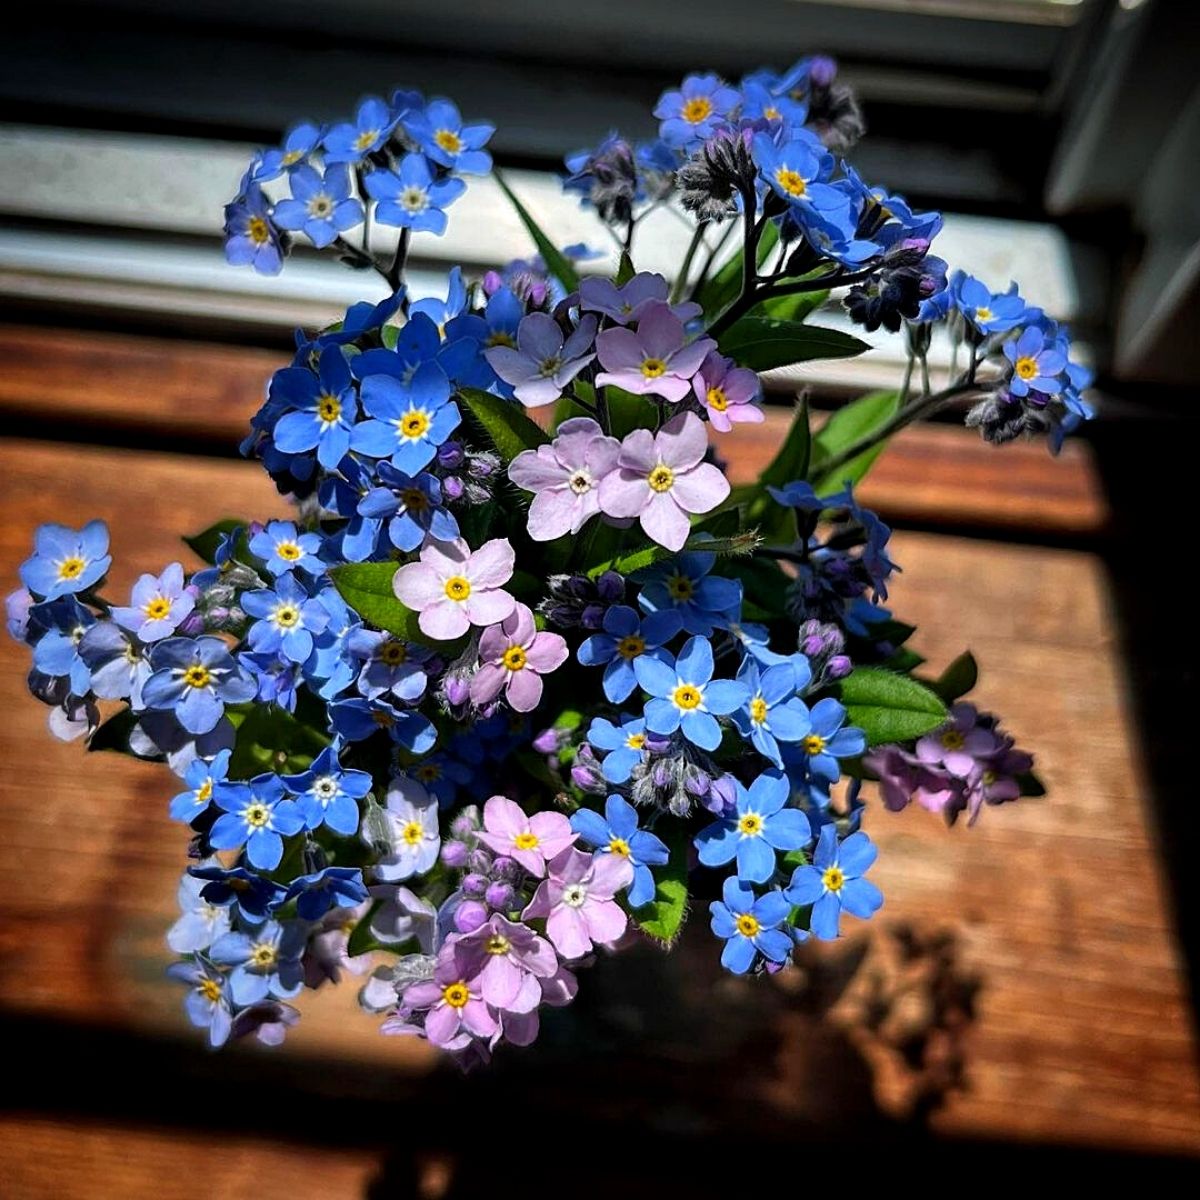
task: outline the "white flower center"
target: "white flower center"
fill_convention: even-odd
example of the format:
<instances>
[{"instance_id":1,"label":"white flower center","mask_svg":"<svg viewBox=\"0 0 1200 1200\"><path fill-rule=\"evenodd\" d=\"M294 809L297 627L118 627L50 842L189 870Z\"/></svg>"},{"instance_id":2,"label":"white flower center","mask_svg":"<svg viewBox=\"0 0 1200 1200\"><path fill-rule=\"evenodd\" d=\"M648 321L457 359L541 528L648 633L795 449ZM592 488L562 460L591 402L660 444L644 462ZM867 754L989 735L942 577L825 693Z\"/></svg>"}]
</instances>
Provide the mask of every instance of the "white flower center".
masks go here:
<instances>
[{"instance_id":1,"label":"white flower center","mask_svg":"<svg viewBox=\"0 0 1200 1200\"><path fill-rule=\"evenodd\" d=\"M588 472L581 467L571 475L568 481L568 485L573 493L577 495L584 495L595 487L595 482Z\"/></svg>"},{"instance_id":2,"label":"white flower center","mask_svg":"<svg viewBox=\"0 0 1200 1200\"><path fill-rule=\"evenodd\" d=\"M313 790L316 796L324 801L328 801L337 795L338 791L338 785L336 779L331 776L325 776L315 780L313 786Z\"/></svg>"},{"instance_id":3,"label":"white flower center","mask_svg":"<svg viewBox=\"0 0 1200 1200\"><path fill-rule=\"evenodd\" d=\"M564 890L562 896L562 903L572 908L581 908L586 901L588 893L586 887L577 883L568 885Z\"/></svg>"},{"instance_id":4,"label":"white flower center","mask_svg":"<svg viewBox=\"0 0 1200 1200\"><path fill-rule=\"evenodd\" d=\"M409 185L402 190L398 199L402 208L411 213L415 214L423 212L429 207L429 199L426 190L416 185Z\"/></svg>"}]
</instances>

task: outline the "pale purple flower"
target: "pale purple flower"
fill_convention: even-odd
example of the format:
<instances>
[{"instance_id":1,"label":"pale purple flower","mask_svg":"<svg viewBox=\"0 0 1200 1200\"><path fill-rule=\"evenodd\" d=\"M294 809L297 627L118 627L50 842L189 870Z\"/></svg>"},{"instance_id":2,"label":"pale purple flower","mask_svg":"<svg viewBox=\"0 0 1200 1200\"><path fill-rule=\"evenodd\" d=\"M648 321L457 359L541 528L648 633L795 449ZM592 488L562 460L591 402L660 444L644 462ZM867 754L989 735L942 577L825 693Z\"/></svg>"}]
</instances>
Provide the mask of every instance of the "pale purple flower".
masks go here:
<instances>
[{"instance_id":1,"label":"pale purple flower","mask_svg":"<svg viewBox=\"0 0 1200 1200\"><path fill-rule=\"evenodd\" d=\"M685 345L686 336L683 323L667 304L656 301L646 306L639 320L636 332L625 328L615 328L604 331L596 340L596 348L603 370L596 378L597 386L614 385L634 394L655 394L673 402L681 401L691 391L693 379L707 355L716 345L711 338L699 338Z\"/></svg>"},{"instance_id":2,"label":"pale purple flower","mask_svg":"<svg viewBox=\"0 0 1200 1200\"><path fill-rule=\"evenodd\" d=\"M612 517L638 517L647 536L673 552L682 549L690 530L689 514L709 512L728 497L731 485L716 466L702 462L708 446L704 424L695 414L685 412L671 419L656 435L645 429L634 430L621 443L617 469L605 477L599 488L600 510Z\"/></svg>"},{"instance_id":3,"label":"pale purple flower","mask_svg":"<svg viewBox=\"0 0 1200 1200\"><path fill-rule=\"evenodd\" d=\"M466 978L478 980L481 996L493 1009L520 1014L532 1012L542 1001L541 980L553 978L558 970L558 959L551 945L526 925L511 921L496 913L488 921L473 932L456 939L455 952Z\"/></svg>"},{"instance_id":4,"label":"pale purple flower","mask_svg":"<svg viewBox=\"0 0 1200 1200\"><path fill-rule=\"evenodd\" d=\"M919 739L915 748L917 757L924 765L940 767L957 779L966 779L975 769L980 761L998 752L1002 747L1002 743L991 729L979 724L977 711L974 705L962 701L951 707L949 724Z\"/></svg>"},{"instance_id":5,"label":"pale purple flower","mask_svg":"<svg viewBox=\"0 0 1200 1200\"><path fill-rule=\"evenodd\" d=\"M901 811L913 800L932 812L944 812L960 806L961 782L938 766L924 763L914 755L895 745L885 745L872 750L864 759L864 765L879 777L880 795L886 807L892 811Z\"/></svg>"},{"instance_id":6,"label":"pale purple flower","mask_svg":"<svg viewBox=\"0 0 1200 1200\"><path fill-rule=\"evenodd\" d=\"M640 319L649 305L668 301L668 285L663 275L642 272L635 275L620 287L608 278L590 277L580 282L579 293L581 311L594 311L603 314L619 325L625 326ZM699 315L702 310L699 304L689 302L671 306L671 311L684 323Z\"/></svg>"},{"instance_id":7,"label":"pale purple flower","mask_svg":"<svg viewBox=\"0 0 1200 1200\"><path fill-rule=\"evenodd\" d=\"M429 872L436 861L441 846L437 803L416 780L398 775L390 783L387 794L385 814L389 827L389 853L376 863L374 870L376 879L386 882L396 882Z\"/></svg>"},{"instance_id":8,"label":"pale purple flower","mask_svg":"<svg viewBox=\"0 0 1200 1200\"><path fill-rule=\"evenodd\" d=\"M587 855L569 846L548 863L549 877L540 883L532 899L522 914L523 919L545 918L547 935L564 959L574 960L589 952L595 944L610 946L626 932L627 916L613 897L632 882L633 869L627 858L612 854Z\"/></svg>"},{"instance_id":9,"label":"pale purple flower","mask_svg":"<svg viewBox=\"0 0 1200 1200\"><path fill-rule=\"evenodd\" d=\"M759 423L764 420L763 412L756 402L760 394L760 383L757 373L750 369L736 366L734 361L713 350L706 357L693 381L693 390L698 401L703 405L714 428L722 432L729 432L734 422Z\"/></svg>"},{"instance_id":10,"label":"pale purple flower","mask_svg":"<svg viewBox=\"0 0 1200 1200\"><path fill-rule=\"evenodd\" d=\"M537 631L532 612L525 604L517 603L512 613L501 622L486 629L480 638L479 653L482 664L472 679L470 687L471 700L477 705L483 705L495 699L502 689L510 706L517 712L530 712L539 704L543 690L542 675L557 669L568 656L566 640L555 632Z\"/></svg>"},{"instance_id":11,"label":"pale purple flower","mask_svg":"<svg viewBox=\"0 0 1200 1200\"><path fill-rule=\"evenodd\" d=\"M984 803L993 805L1017 800L1021 794L1018 776L1031 770L1033 765L1033 757L1026 752L1004 746L1002 742L1002 749L988 761L978 764L967 781L966 807L968 812L968 824L973 825L978 818ZM949 819L953 822L953 814L948 814Z\"/></svg>"},{"instance_id":12,"label":"pale purple flower","mask_svg":"<svg viewBox=\"0 0 1200 1200\"><path fill-rule=\"evenodd\" d=\"M514 397L528 407L538 407L555 402L570 382L594 359L596 353L590 352L598 323L596 317L589 315L582 317L577 328L565 339L561 326L547 313L535 312L523 317L517 329L517 347L493 346L484 351L487 361L502 380L514 386Z\"/></svg>"},{"instance_id":13,"label":"pale purple flower","mask_svg":"<svg viewBox=\"0 0 1200 1200\"><path fill-rule=\"evenodd\" d=\"M350 937L356 925L366 914L369 904L365 902L350 909L335 907L316 923L310 935L303 959L305 986L315 989L325 982L340 983L343 970L354 976L363 975L372 968L371 956L366 953L351 957L348 951Z\"/></svg>"},{"instance_id":14,"label":"pale purple flower","mask_svg":"<svg viewBox=\"0 0 1200 1200\"><path fill-rule=\"evenodd\" d=\"M536 1039L540 1026L539 1010L535 1008L527 1013L518 1013L511 1011L502 1011L498 1013L501 1034L506 1041L519 1046L527 1046ZM559 966L557 971L551 978L539 978L542 1004L552 1007L562 1007L573 1001L578 989L578 983L575 975L567 967Z\"/></svg>"},{"instance_id":15,"label":"pale purple flower","mask_svg":"<svg viewBox=\"0 0 1200 1200\"><path fill-rule=\"evenodd\" d=\"M424 1010L424 1032L429 1041L447 1050L456 1051L465 1049L474 1038L489 1038L498 1031L498 1024L482 997L479 977L466 978L452 942L446 942L440 951L432 980L414 983L404 990L401 1002L401 1017Z\"/></svg>"},{"instance_id":16,"label":"pale purple flower","mask_svg":"<svg viewBox=\"0 0 1200 1200\"><path fill-rule=\"evenodd\" d=\"M428 636L441 640L451 640L465 634L471 625L486 626L502 621L514 610L515 599L501 587L513 576L514 551L507 539L491 539L474 552L462 538L449 543L429 540L420 552L419 561L401 566L393 577L393 589L399 600L419 613L418 625Z\"/></svg>"},{"instance_id":17,"label":"pale purple flower","mask_svg":"<svg viewBox=\"0 0 1200 1200\"><path fill-rule=\"evenodd\" d=\"M528 515L528 532L534 541L549 541L568 533L577 534L585 523L599 511L598 490L600 481L615 469L620 446L616 439L604 435L599 425L591 417L570 418L561 424L552 443L521 452L509 466L509 478L519 487L535 493Z\"/></svg>"},{"instance_id":18,"label":"pale purple flower","mask_svg":"<svg viewBox=\"0 0 1200 1200\"><path fill-rule=\"evenodd\" d=\"M422 954L431 954L435 943L436 909L428 900L418 896L405 886L384 883L372 885L368 890L372 898L382 902L370 918L370 932L381 943L397 945L414 938Z\"/></svg>"},{"instance_id":19,"label":"pale purple flower","mask_svg":"<svg viewBox=\"0 0 1200 1200\"><path fill-rule=\"evenodd\" d=\"M476 838L497 854L511 857L533 876L540 878L545 874L547 862L573 844L577 837L564 813L543 810L530 817L514 801L502 796L493 796L484 804L484 829L477 832Z\"/></svg>"}]
</instances>

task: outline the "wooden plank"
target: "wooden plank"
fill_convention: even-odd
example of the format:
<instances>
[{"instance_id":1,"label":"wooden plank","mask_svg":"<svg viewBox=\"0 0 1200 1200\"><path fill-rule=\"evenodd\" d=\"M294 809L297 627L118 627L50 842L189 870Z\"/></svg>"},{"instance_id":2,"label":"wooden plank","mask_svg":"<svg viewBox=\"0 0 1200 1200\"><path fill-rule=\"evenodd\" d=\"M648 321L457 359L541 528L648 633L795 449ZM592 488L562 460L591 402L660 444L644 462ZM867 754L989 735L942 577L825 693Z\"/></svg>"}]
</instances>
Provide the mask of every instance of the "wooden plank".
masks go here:
<instances>
[{"instance_id":1,"label":"wooden plank","mask_svg":"<svg viewBox=\"0 0 1200 1200\"><path fill-rule=\"evenodd\" d=\"M12 1200L124 1200L152 1196L159 1200L231 1200L252 1195L262 1200L360 1200L378 1170L381 1155L357 1148L337 1151L282 1143L231 1132L219 1135L121 1126L102 1121L76 1120L64 1123L41 1117L6 1114L0 1117L0 1161L3 1165L3 1193Z\"/></svg>"},{"instance_id":2,"label":"wooden plank","mask_svg":"<svg viewBox=\"0 0 1200 1200\"><path fill-rule=\"evenodd\" d=\"M285 361L282 354L245 347L0 325L0 352L8 366L0 375L0 415L51 422L69 438L89 428L107 433L155 438L197 438L233 453L261 399L268 375ZM986 445L972 432L957 427L924 425L903 432L861 489L861 499L895 522L1023 531L1062 536L1095 534L1107 525L1108 514L1088 446L1072 441L1058 460L1051 459L1042 442L1021 442L999 449ZM736 481L753 480L775 453L790 421L784 409L771 408L763 425L738 427L734 433L713 439Z\"/></svg>"},{"instance_id":3,"label":"wooden plank","mask_svg":"<svg viewBox=\"0 0 1200 1200\"><path fill-rule=\"evenodd\" d=\"M983 664L982 703L1002 713L1013 734L1036 750L1051 797L986 812L977 828L948 830L923 811L894 816L872 808L867 825L882 847L877 877L888 898L880 922L950 929L983 982L977 1022L966 1032L968 1090L953 1094L933 1120L941 1133L1200 1153L1200 1094L1185 986L1140 780L1137 738L1115 646L1103 568L1083 552L900 533L894 547L903 568L893 595L896 612L922 625L918 648L939 665L969 644ZM184 860L185 832L165 816L172 780L165 769L54 743L45 732L43 711L24 694L25 650L5 639L0 653L0 846L0 1010L15 1016L79 1021L157 1036L185 1036L177 990L160 975L168 957L160 938L173 916L173 887ZM764 1008L765 1029L749 1019L771 986L721 979L703 922L697 922L678 956L643 955L638 969L687 998L688 1038L666 1031L640 1050L632 1032L628 1059L617 1048L590 1066L617 1087L634 1072L652 1073L657 1086L629 1103L650 1121L669 1090L704 1112L720 1112L730 1085L744 1098L744 1119L781 1129L832 1121L848 1102L837 1088L813 1090L829 1032L787 1008ZM284 504L253 465L149 453L0 441L1 569L9 582L37 522L103 516L114 528L114 592L179 554L177 530L193 530L222 515L277 516ZM356 1014L351 986L305 995L305 1020L279 1053L299 1064L324 1060L361 1065L373 1082L385 1071L418 1078L433 1069L437 1058L413 1040L378 1038L374 1022ZM746 1072L732 1050L768 1037L774 1071ZM653 1027L657 990L622 995ZM616 960L583 979L585 989L624 976ZM545 1103L554 1104L553 1082L543 1081ZM880 1103L900 1104L880 1083Z\"/></svg>"}]
</instances>

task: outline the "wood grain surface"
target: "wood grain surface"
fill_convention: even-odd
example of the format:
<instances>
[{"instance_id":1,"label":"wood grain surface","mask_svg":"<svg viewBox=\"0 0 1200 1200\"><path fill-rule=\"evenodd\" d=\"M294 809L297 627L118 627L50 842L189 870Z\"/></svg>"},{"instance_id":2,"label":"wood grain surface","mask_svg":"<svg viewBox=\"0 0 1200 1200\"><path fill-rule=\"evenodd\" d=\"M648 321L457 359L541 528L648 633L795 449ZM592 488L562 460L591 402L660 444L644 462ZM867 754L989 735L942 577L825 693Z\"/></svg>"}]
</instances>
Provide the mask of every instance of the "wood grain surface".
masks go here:
<instances>
[{"instance_id":1,"label":"wood grain surface","mask_svg":"<svg viewBox=\"0 0 1200 1200\"><path fill-rule=\"evenodd\" d=\"M938 1134L1200 1154L1200 1101L1187 997L1139 777L1137 730L1132 727L1102 566L1084 551L900 532L894 550L904 570L893 591L896 612L922 627L916 647L938 665L969 645L984 669L978 700L1001 713L1021 744L1035 748L1050 797L986 812L977 828L948 830L926 813L870 811L867 826L882 848L876 876L888 899L879 921L949 929L981 982L977 1019L966 1033L966 1089L952 1094L932 1119ZM0 1010L17 1019L72 1022L160 1039L187 1038L176 989L162 978L175 881L184 862L185 831L165 816L173 780L167 769L55 743L44 729L44 712L25 693L26 650L4 639L0 652ZM0 442L0 576L7 590L38 522L104 517L114 530L113 592L182 553L176 536L224 515L279 516L286 506L253 464L11 439ZM406 1039L382 1039L356 1009L352 986L305 995L305 1020L280 1052L237 1049L232 1060L358 1063L416 1085L437 1078L435 1056ZM750 1119L794 1127L821 1120L827 1098L805 1086L816 1049L787 1011L772 1016L771 1074L735 1082ZM201 1135L109 1130L101 1124L81 1128L80 1162L103 1163L106 1155L137 1160L151 1174L160 1157L185 1171L202 1160ZM22 1195L72 1195L47 1187L66 1144L54 1121L21 1117L0 1128L0 1171L44 1170ZM329 1171L305 1174L299 1158L289 1196L359 1194L361 1162L331 1153ZM714 1042L740 1037L737 1005L723 1015L730 984L710 971L685 980L703 998ZM655 1050L624 1063L618 1041L611 1070L653 1070ZM719 1095L730 1079L693 1071L688 1084ZM270 1145L241 1147L239 1163L274 1162ZM132 1182L80 1195L143 1195ZM880 1083L875 1100L885 1109L894 1099ZM633 1001L651 1011L658 997L646 993ZM249 1194L234 1183L208 1194Z\"/></svg>"}]
</instances>

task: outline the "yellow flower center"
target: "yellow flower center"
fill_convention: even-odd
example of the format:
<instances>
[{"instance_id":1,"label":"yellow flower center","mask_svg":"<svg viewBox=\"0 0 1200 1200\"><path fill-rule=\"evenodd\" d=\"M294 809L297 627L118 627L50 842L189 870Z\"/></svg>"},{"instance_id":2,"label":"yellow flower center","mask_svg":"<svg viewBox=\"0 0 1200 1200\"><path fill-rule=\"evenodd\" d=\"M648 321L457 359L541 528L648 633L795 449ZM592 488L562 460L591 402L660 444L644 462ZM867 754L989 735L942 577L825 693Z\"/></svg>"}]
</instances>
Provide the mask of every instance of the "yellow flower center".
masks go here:
<instances>
[{"instance_id":1,"label":"yellow flower center","mask_svg":"<svg viewBox=\"0 0 1200 1200\"><path fill-rule=\"evenodd\" d=\"M410 409L398 422L400 433L406 438L415 440L423 436L430 427L430 417L424 410Z\"/></svg>"},{"instance_id":2,"label":"yellow flower center","mask_svg":"<svg viewBox=\"0 0 1200 1200\"><path fill-rule=\"evenodd\" d=\"M208 686L211 678L210 673L206 667L201 664L193 664L186 669L183 675L183 682L186 686L197 689Z\"/></svg>"},{"instance_id":3,"label":"yellow flower center","mask_svg":"<svg viewBox=\"0 0 1200 1200\"><path fill-rule=\"evenodd\" d=\"M449 578L445 581L444 588L445 595L450 599L457 602L465 601L471 594L471 584L465 577L456 575Z\"/></svg>"},{"instance_id":4,"label":"yellow flower center","mask_svg":"<svg viewBox=\"0 0 1200 1200\"><path fill-rule=\"evenodd\" d=\"M172 605L170 600L160 596L153 599L144 606L143 612L150 620L158 620L167 618L171 611Z\"/></svg>"},{"instance_id":5,"label":"yellow flower center","mask_svg":"<svg viewBox=\"0 0 1200 1200\"><path fill-rule=\"evenodd\" d=\"M292 166L299 162L303 157L303 151L297 150L290 150L283 154L281 161L284 166Z\"/></svg>"},{"instance_id":6,"label":"yellow flower center","mask_svg":"<svg viewBox=\"0 0 1200 1200\"><path fill-rule=\"evenodd\" d=\"M685 575L677 573L669 578L666 583L668 593L674 601L688 601L693 597L695 590L695 585L692 579Z\"/></svg>"},{"instance_id":7,"label":"yellow flower center","mask_svg":"<svg viewBox=\"0 0 1200 1200\"><path fill-rule=\"evenodd\" d=\"M531 831L527 831L516 834L513 839L513 843L516 848L522 850L530 850L539 847L539 838Z\"/></svg>"},{"instance_id":8,"label":"yellow flower center","mask_svg":"<svg viewBox=\"0 0 1200 1200\"><path fill-rule=\"evenodd\" d=\"M658 378L664 375L667 369L666 364L662 359L650 357L645 359L641 365L641 371L644 377L653 379Z\"/></svg>"},{"instance_id":9,"label":"yellow flower center","mask_svg":"<svg viewBox=\"0 0 1200 1200\"><path fill-rule=\"evenodd\" d=\"M456 155L462 151L463 145L461 137L453 130L443 128L437 130L434 135L434 140L438 147L446 153Z\"/></svg>"},{"instance_id":10,"label":"yellow flower center","mask_svg":"<svg viewBox=\"0 0 1200 1200\"><path fill-rule=\"evenodd\" d=\"M728 407L729 401L723 389L716 387L712 387L708 389L706 399L708 407L720 412L724 412Z\"/></svg>"},{"instance_id":11,"label":"yellow flower center","mask_svg":"<svg viewBox=\"0 0 1200 1200\"><path fill-rule=\"evenodd\" d=\"M645 734L639 733L631 733L626 739L626 747L641 751L645 746L646 742L646 738Z\"/></svg>"},{"instance_id":12,"label":"yellow flower center","mask_svg":"<svg viewBox=\"0 0 1200 1200\"><path fill-rule=\"evenodd\" d=\"M326 392L318 398L317 413L322 422L331 423L337 421L341 413L341 404L338 398Z\"/></svg>"},{"instance_id":13,"label":"yellow flower center","mask_svg":"<svg viewBox=\"0 0 1200 1200\"><path fill-rule=\"evenodd\" d=\"M674 481L674 472L670 467L660 463L648 474L648 483L652 490L659 493L667 492L672 486Z\"/></svg>"},{"instance_id":14,"label":"yellow flower center","mask_svg":"<svg viewBox=\"0 0 1200 1200\"><path fill-rule=\"evenodd\" d=\"M385 665L396 666L404 664L407 659L407 652L405 644L399 641L389 641L382 644L378 653L378 657Z\"/></svg>"},{"instance_id":15,"label":"yellow flower center","mask_svg":"<svg viewBox=\"0 0 1200 1200\"><path fill-rule=\"evenodd\" d=\"M749 709L751 720L757 724L762 724L767 720L768 714L768 704L762 696L755 696L750 703Z\"/></svg>"},{"instance_id":16,"label":"yellow flower center","mask_svg":"<svg viewBox=\"0 0 1200 1200\"><path fill-rule=\"evenodd\" d=\"M247 233L250 240L256 245L264 245L270 241L270 232L268 224L262 217L252 216L248 222Z\"/></svg>"},{"instance_id":17,"label":"yellow flower center","mask_svg":"<svg viewBox=\"0 0 1200 1200\"><path fill-rule=\"evenodd\" d=\"M415 846L423 840L424 832L423 828L418 822L410 821L404 827L401 835L404 842L409 846Z\"/></svg>"},{"instance_id":18,"label":"yellow flower center","mask_svg":"<svg viewBox=\"0 0 1200 1200\"><path fill-rule=\"evenodd\" d=\"M288 541L282 541L277 544L276 549L276 553L278 557L286 561L293 562L298 560L303 557L303 550L296 542Z\"/></svg>"},{"instance_id":19,"label":"yellow flower center","mask_svg":"<svg viewBox=\"0 0 1200 1200\"><path fill-rule=\"evenodd\" d=\"M630 856L630 846L626 840L618 837L613 837L610 842L608 848L610 852L619 856L627 858Z\"/></svg>"},{"instance_id":20,"label":"yellow flower center","mask_svg":"<svg viewBox=\"0 0 1200 1200\"><path fill-rule=\"evenodd\" d=\"M424 512L429 506L429 499L425 492L418 488L407 488L402 491L400 497L406 509L415 512Z\"/></svg>"},{"instance_id":21,"label":"yellow flower center","mask_svg":"<svg viewBox=\"0 0 1200 1200\"><path fill-rule=\"evenodd\" d=\"M824 752L826 744L825 739L819 735L815 734L811 734L803 739L802 745L805 752L811 756L815 756Z\"/></svg>"},{"instance_id":22,"label":"yellow flower center","mask_svg":"<svg viewBox=\"0 0 1200 1200\"><path fill-rule=\"evenodd\" d=\"M758 813L746 813L739 818L737 829L742 835L748 837L757 837L762 833L763 825L763 818Z\"/></svg>"},{"instance_id":23,"label":"yellow flower center","mask_svg":"<svg viewBox=\"0 0 1200 1200\"><path fill-rule=\"evenodd\" d=\"M503 330L496 330L489 334L485 344L489 347L503 346L504 347L515 348L516 342L512 335Z\"/></svg>"},{"instance_id":24,"label":"yellow flower center","mask_svg":"<svg viewBox=\"0 0 1200 1200\"><path fill-rule=\"evenodd\" d=\"M736 920L736 926L738 933L745 937L750 938L755 936L760 932L761 926L759 921L750 913L743 913L738 916Z\"/></svg>"},{"instance_id":25,"label":"yellow flower center","mask_svg":"<svg viewBox=\"0 0 1200 1200\"><path fill-rule=\"evenodd\" d=\"M501 661L505 668L514 672L523 669L527 663L526 651L520 646L511 646L504 653Z\"/></svg>"},{"instance_id":26,"label":"yellow flower center","mask_svg":"<svg viewBox=\"0 0 1200 1200\"><path fill-rule=\"evenodd\" d=\"M260 803L251 803L244 811L243 815L246 822L251 828L260 829L266 827L270 821L270 811L268 807Z\"/></svg>"},{"instance_id":27,"label":"yellow flower center","mask_svg":"<svg viewBox=\"0 0 1200 1200\"><path fill-rule=\"evenodd\" d=\"M637 658L645 652L645 641L640 635L628 635L617 642L616 649L619 656L627 661Z\"/></svg>"},{"instance_id":28,"label":"yellow flower center","mask_svg":"<svg viewBox=\"0 0 1200 1200\"><path fill-rule=\"evenodd\" d=\"M702 701L702 695L699 689L692 685L686 684L681 684L673 691L672 700L677 707L686 711L698 708Z\"/></svg>"},{"instance_id":29,"label":"yellow flower center","mask_svg":"<svg viewBox=\"0 0 1200 1200\"><path fill-rule=\"evenodd\" d=\"M763 117L768 120L778 120L781 116L780 110L774 106L768 106L763 109Z\"/></svg>"},{"instance_id":30,"label":"yellow flower center","mask_svg":"<svg viewBox=\"0 0 1200 1200\"><path fill-rule=\"evenodd\" d=\"M77 556L70 556L61 561L58 565L58 579L69 580L77 578L83 571L86 565L85 561Z\"/></svg>"},{"instance_id":31,"label":"yellow flower center","mask_svg":"<svg viewBox=\"0 0 1200 1200\"><path fill-rule=\"evenodd\" d=\"M462 1008L467 1004L470 997L469 990L464 982L460 981L447 986L443 992L443 997L446 1004L455 1008Z\"/></svg>"},{"instance_id":32,"label":"yellow flower center","mask_svg":"<svg viewBox=\"0 0 1200 1200\"><path fill-rule=\"evenodd\" d=\"M488 954L497 956L507 954L511 949L511 942L508 938L501 934L493 934L487 940L485 944L485 949Z\"/></svg>"},{"instance_id":33,"label":"yellow flower center","mask_svg":"<svg viewBox=\"0 0 1200 1200\"><path fill-rule=\"evenodd\" d=\"M782 191L793 198L803 198L807 193L807 184L801 173L786 167L779 167L775 173L775 179Z\"/></svg>"},{"instance_id":34,"label":"yellow flower center","mask_svg":"<svg viewBox=\"0 0 1200 1200\"><path fill-rule=\"evenodd\" d=\"M251 948L250 961L257 967L271 967L277 960L277 953L275 947L268 943L258 943Z\"/></svg>"},{"instance_id":35,"label":"yellow flower center","mask_svg":"<svg viewBox=\"0 0 1200 1200\"><path fill-rule=\"evenodd\" d=\"M1037 377L1038 373L1038 367L1037 362L1032 358L1027 356L1017 359L1015 366L1015 373L1023 380L1031 380Z\"/></svg>"},{"instance_id":36,"label":"yellow flower center","mask_svg":"<svg viewBox=\"0 0 1200 1200\"><path fill-rule=\"evenodd\" d=\"M996 782L997 776L995 772L991 770L985 770L980 779L985 786L991 786Z\"/></svg>"},{"instance_id":37,"label":"yellow flower center","mask_svg":"<svg viewBox=\"0 0 1200 1200\"><path fill-rule=\"evenodd\" d=\"M214 979L206 977L199 982L197 989L202 996L210 1003L214 1004L218 1002L221 996L221 987L218 981Z\"/></svg>"},{"instance_id":38,"label":"yellow flower center","mask_svg":"<svg viewBox=\"0 0 1200 1200\"><path fill-rule=\"evenodd\" d=\"M394 726L395 722L395 718L389 711L378 709L371 712L372 719L377 726L381 728L390 728Z\"/></svg>"},{"instance_id":39,"label":"yellow flower center","mask_svg":"<svg viewBox=\"0 0 1200 1200\"><path fill-rule=\"evenodd\" d=\"M705 96L697 96L689 99L682 105L681 114L684 120L692 124L700 124L710 116L713 110L712 100Z\"/></svg>"},{"instance_id":40,"label":"yellow flower center","mask_svg":"<svg viewBox=\"0 0 1200 1200\"><path fill-rule=\"evenodd\" d=\"M275 622L279 627L287 629L295 627L299 620L299 611L294 605L284 604L276 608L274 615Z\"/></svg>"},{"instance_id":41,"label":"yellow flower center","mask_svg":"<svg viewBox=\"0 0 1200 1200\"><path fill-rule=\"evenodd\" d=\"M204 805L210 800L213 792L213 783L211 779L205 779L196 791L195 796L197 805Z\"/></svg>"},{"instance_id":42,"label":"yellow flower center","mask_svg":"<svg viewBox=\"0 0 1200 1200\"><path fill-rule=\"evenodd\" d=\"M843 888L845 881L844 875L839 866L831 866L824 871L822 877L823 883L826 889L831 892L837 893Z\"/></svg>"},{"instance_id":43,"label":"yellow flower center","mask_svg":"<svg viewBox=\"0 0 1200 1200\"><path fill-rule=\"evenodd\" d=\"M981 306L975 310L975 317L976 321L981 323L986 322L992 319L994 314L991 309L985 306Z\"/></svg>"},{"instance_id":44,"label":"yellow flower center","mask_svg":"<svg viewBox=\"0 0 1200 1200\"><path fill-rule=\"evenodd\" d=\"M354 144L356 151L363 152L370 150L379 136L381 130L375 129L369 129L359 133Z\"/></svg>"},{"instance_id":45,"label":"yellow flower center","mask_svg":"<svg viewBox=\"0 0 1200 1200\"><path fill-rule=\"evenodd\" d=\"M961 732L955 729L947 729L940 736L940 740L943 747L948 750L957 750L962 748L965 743L965 737Z\"/></svg>"}]
</instances>

